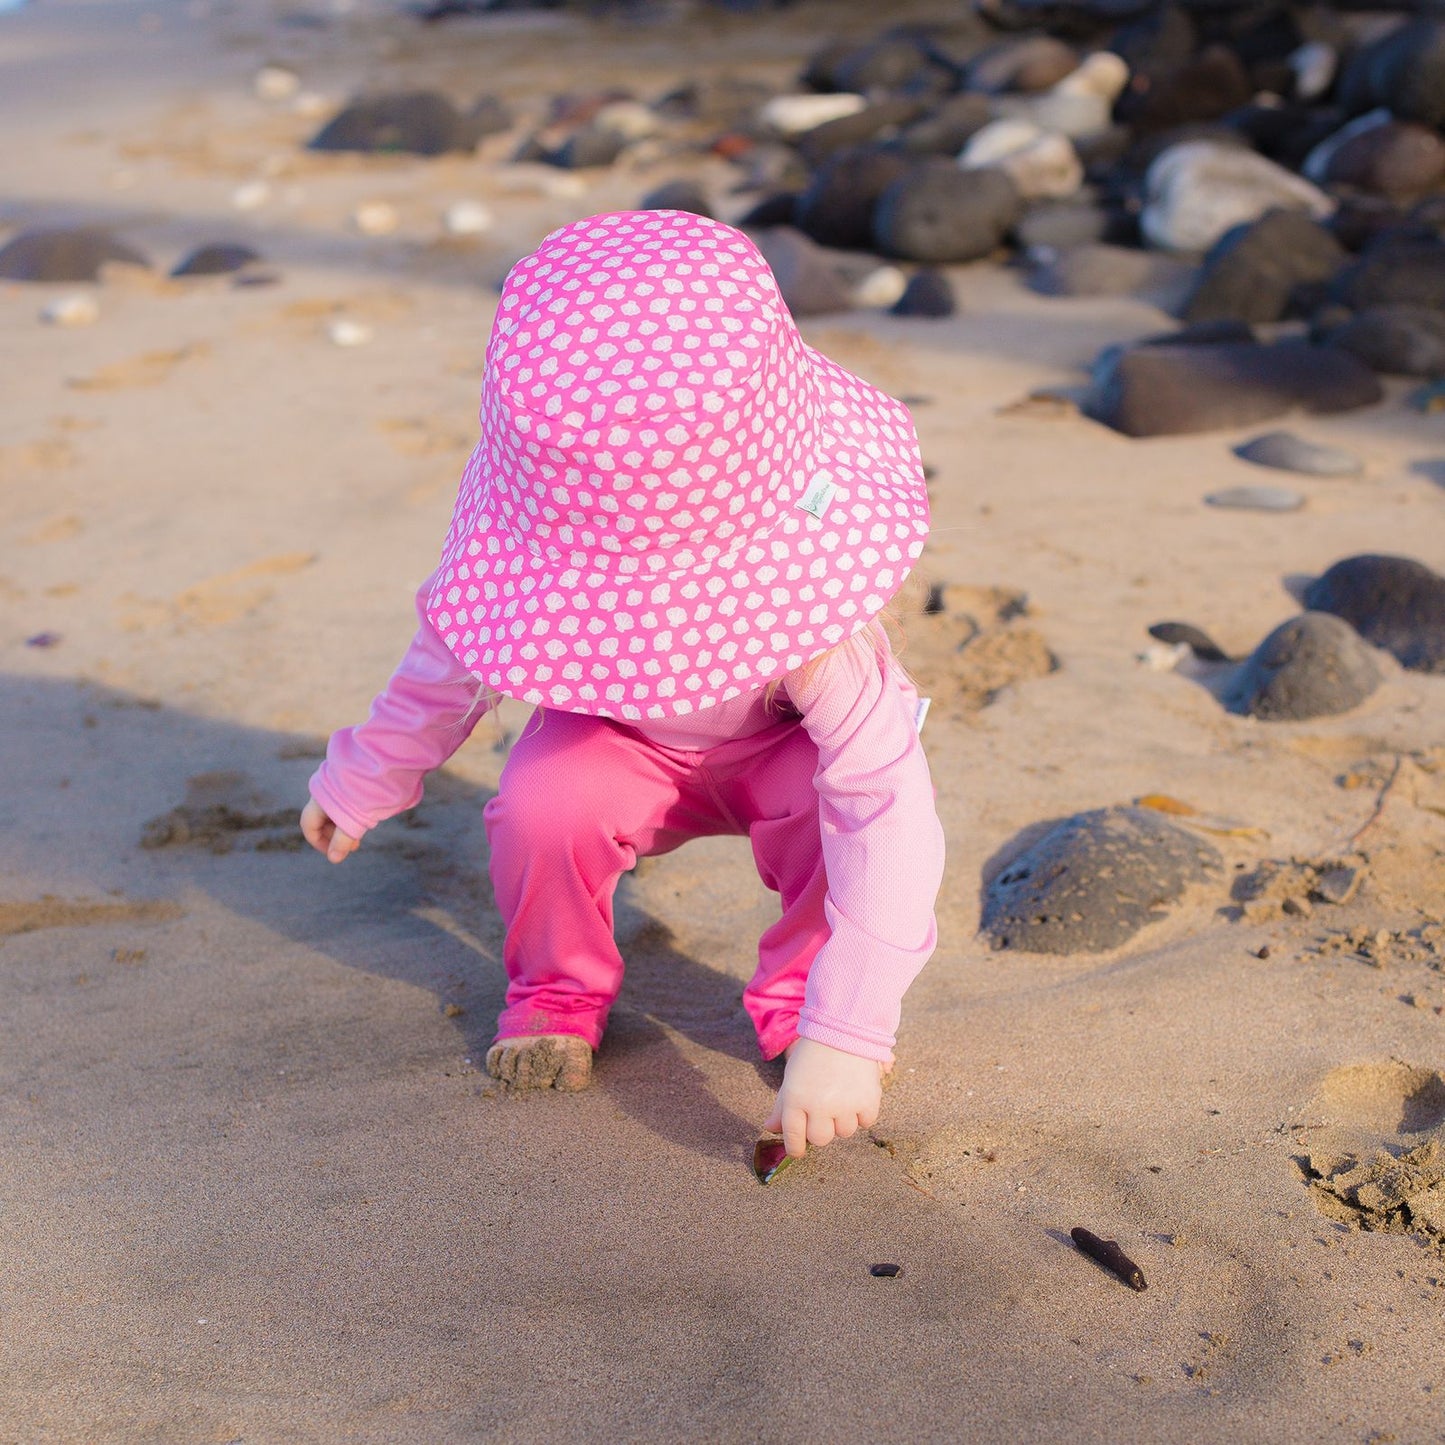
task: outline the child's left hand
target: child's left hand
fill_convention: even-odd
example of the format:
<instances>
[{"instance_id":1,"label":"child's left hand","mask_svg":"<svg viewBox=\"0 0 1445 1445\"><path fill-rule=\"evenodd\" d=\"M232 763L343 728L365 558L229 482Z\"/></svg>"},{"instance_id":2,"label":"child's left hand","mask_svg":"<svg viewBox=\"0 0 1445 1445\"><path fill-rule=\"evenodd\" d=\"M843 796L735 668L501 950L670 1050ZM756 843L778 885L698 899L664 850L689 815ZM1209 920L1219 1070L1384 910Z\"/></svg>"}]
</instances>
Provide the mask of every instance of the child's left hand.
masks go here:
<instances>
[{"instance_id":1,"label":"child's left hand","mask_svg":"<svg viewBox=\"0 0 1445 1445\"><path fill-rule=\"evenodd\" d=\"M811 1040L799 1037L789 1051L783 1084L764 1128L782 1134L788 1155L803 1156L807 1143L822 1147L836 1138L846 1138L876 1122L881 1106L881 1067L877 1061L851 1054Z\"/></svg>"}]
</instances>

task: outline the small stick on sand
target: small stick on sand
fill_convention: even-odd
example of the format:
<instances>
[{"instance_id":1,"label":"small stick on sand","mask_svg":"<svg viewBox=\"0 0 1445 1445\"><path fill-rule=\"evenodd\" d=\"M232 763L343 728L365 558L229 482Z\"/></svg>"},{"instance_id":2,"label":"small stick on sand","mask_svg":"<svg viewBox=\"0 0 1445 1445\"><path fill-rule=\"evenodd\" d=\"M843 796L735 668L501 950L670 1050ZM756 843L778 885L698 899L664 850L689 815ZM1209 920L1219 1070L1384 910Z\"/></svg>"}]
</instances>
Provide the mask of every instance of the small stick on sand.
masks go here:
<instances>
[{"instance_id":1,"label":"small stick on sand","mask_svg":"<svg viewBox=\"0 0 1445 1445\"><path fill-rule=\"evenodd\" d=\"M1392 771L1379 792L1373 810L1369 816L1354 832L1349 835L1341 847L1346 848L1356 843L1365 832L1378 821L1382 814L1388 797L1400 775L1402 769L1403 755L1396 753Z\"/></svg>"},{"instance_id":2,"label":"small stick on sand","mask_svg":"<svg viewBox=\"0 0 1445 1445\"><path fill-rule=\"evenodd\" d=\"M1139 1267L1125 1255L1116 1241L1102 1239L1084 1227L1075 1227L1070 1231L1071 1237L1079 1249L1118 1277L1136 1291L1144 1291L1147 1287L1147 1283Z\"/></svg>"}]
</instances>

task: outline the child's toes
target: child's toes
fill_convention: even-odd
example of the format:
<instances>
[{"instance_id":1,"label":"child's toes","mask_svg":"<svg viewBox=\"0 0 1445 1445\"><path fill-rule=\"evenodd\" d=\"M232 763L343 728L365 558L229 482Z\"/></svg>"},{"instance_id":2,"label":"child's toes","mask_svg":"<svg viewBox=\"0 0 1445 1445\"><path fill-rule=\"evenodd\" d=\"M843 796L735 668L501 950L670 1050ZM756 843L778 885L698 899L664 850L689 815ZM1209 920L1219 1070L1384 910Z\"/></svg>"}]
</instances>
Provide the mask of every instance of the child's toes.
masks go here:
<instances>
[{"instance_id":1,"label":"child's toes","mask_svg":"<svg viewBox=\"0 0 1445 1445\"><path fill-rule=\"evenodd\" d=\"M586 1040L574 1035L550 1035L505 1039L493 1045L486 1056L487 1073L514 1090L550 1088L566 1092L584 1090L590 1082L592 1051Z\"/></svg>"}]
</instances>

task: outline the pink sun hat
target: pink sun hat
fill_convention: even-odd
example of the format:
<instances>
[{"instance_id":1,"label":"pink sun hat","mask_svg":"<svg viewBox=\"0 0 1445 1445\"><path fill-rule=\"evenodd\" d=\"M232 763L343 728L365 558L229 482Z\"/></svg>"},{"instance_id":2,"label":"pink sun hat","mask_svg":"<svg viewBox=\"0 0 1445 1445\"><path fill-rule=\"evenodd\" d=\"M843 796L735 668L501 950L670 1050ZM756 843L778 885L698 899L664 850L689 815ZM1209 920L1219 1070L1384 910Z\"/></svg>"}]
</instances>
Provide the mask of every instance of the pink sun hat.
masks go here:
<instances>
[{"instance_id":1,"label":"pink sun hat","mask_svg":"<svg viewBox=\"0 0 1445 1445\"><path fill-rule=\"evenodd\" d=\"M599 215L559 229L510 271L489 340L481 396L481 439L467 464L426 613L456 658L491 689L530 703L621 720L674 718L724 701L792 671L864 627L899 588L925 545L929 512L918 441L906 407L805 345L762 255L742 231L678 210Z\"/></svg>"}]
</instances>

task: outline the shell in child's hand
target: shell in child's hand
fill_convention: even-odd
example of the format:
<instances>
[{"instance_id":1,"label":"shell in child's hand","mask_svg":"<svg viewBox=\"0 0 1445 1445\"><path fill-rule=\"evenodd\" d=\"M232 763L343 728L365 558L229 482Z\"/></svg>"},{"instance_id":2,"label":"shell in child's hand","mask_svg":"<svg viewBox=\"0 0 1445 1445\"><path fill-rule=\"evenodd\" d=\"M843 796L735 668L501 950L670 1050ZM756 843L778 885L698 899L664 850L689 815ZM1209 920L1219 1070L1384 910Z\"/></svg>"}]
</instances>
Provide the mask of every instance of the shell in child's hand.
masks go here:
<instances>
[{"instance_id":1,"label":"shell in child's hand","mask_svg":"<svg viewBox=\"0 0 1445 1445\"><path fill-rule=\"evenodd\" d=\"M754 1174L763 1185L768 1185L788 1166L790 1159L782 1139L770 1136L759 1139L755 1146L752 1165Z\"/></svg>"}]
</instances>

